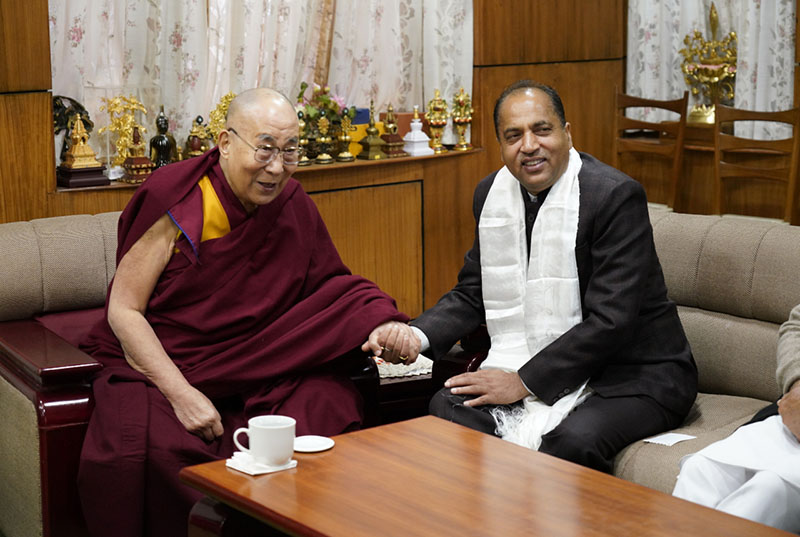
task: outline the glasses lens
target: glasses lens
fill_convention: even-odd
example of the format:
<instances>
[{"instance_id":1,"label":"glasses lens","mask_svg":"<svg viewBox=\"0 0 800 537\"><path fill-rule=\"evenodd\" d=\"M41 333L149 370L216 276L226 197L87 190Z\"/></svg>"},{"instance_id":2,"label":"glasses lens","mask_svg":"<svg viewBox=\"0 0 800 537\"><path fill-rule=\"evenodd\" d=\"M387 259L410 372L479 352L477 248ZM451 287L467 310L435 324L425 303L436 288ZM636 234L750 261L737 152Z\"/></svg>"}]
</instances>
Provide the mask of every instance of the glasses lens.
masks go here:
<instances>
[{"instance_id":1,"label":"glasses lens","mask_svg":"<svg viewBox=\"0 0 800 537\"><path fill-rule=\"evenodd\" d=\"M282 151L283 158L284 164L294 164L298 162L299 158L299 148L287 148Z\"/></svg>"},{"instance_id":2,"label":"glasses lens","mask_svg":"<svg viewBox=\"0 0 800 537\"><path fill-rule=\"evenodd\" d=\"M275 157L277 152L276 148L271 148L261 147L256 149L255 154L255 158L259 163L267 164L271 162Z\"/></svg>"}]
</instances>

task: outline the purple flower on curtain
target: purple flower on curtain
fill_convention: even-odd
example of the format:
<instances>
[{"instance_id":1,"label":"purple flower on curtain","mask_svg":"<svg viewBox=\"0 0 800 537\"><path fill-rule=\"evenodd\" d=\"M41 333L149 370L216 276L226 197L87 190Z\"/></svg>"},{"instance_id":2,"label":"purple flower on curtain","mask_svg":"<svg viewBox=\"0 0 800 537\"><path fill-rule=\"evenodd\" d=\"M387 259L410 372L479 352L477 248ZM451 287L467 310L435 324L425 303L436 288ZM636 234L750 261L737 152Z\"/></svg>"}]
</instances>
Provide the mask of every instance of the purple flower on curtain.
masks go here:
<instances>
[{"instance_id":1,"label":"purple flower on curtain","mask_svg":"<svg viewBox=\"0 0 800 537\"><path fill-rule=\"evenodd\" d=\"M126 49L124 53L123 68L123 78L126 82L130 74L133 69L132 52L130 49Z\"/></svg>"},{"instance_id":2,"label":"purple flower on curtain","mask_svg":"<svg viewBox=\"0 0 800 537\"><path fill-rule=\"evenodd\" d=\"M238 75L243 75L244 65L244 47L240 47L237 55L234 61L234 66L236 70Z\"/></svg>"},{"instance_id":3,"label":"purple flower on curtain","mask_svg":"<svg viewBox=\"0 0 800 537\"><path fill-rule=\"evenodd\" d=\"M187 53L183 53L181 60L181 63L184 68L182 72L178 74L177 78L182 87L188 86L192 89L194 89L199 78L199 70L190 66L196 63L196 58Z\"/></svg>"},{"instance_id":4,"label":"purple flower on curtain","mask_svg":"<svg viewBox=\"0 0 800 537\"><path fill-rule=\"evenodd\" d=\"M79 17L75 17L73 20L73 24L70 28L67 35L72 47L74 48L78 46L81 42L84 34L84 30L82 26L82 23Z\"/></svg>"},{"instance_id":5,"label":"purple flower on curtain","mask_svg":"<svg viewBox=\"0 0 800 537\"><path fill-rule=\"evenodd\" d=\"M368 70L371 62L371 58L367 50L364 50L363 54L356 60L356 65L359 72L364 73Z\"/></svg>"},{"instance_id":6,"label":"purple flower on curtain","mask_svg":"<svg viewBox=\"0 0 800 537\"><path fill-rule=\"evenodd\" d=\"M173 52L178 52L182 47L184 39L183 32L180 24L176 23L173 31L169 37L169 43L171 44Z\"/></svg>"}]
</instances>

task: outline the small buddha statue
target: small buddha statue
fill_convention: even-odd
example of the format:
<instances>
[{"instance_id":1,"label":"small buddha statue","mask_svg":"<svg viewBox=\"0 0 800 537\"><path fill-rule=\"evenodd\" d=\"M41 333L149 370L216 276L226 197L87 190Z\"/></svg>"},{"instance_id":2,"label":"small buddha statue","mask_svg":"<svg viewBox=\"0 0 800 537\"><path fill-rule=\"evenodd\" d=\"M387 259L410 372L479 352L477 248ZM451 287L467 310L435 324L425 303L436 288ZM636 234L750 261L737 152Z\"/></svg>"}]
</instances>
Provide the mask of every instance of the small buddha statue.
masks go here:
<instances>
[{"instance_id":1,"label":"small buddha statue","mask_svg":"<svg viewBox=\"0 0 800 537\"><path fill-rule=\"evenodd\" d=\"M140 183L147 179L153 170L154 166L150 159L146 155L146 149L145 144L139 132L139 127L134 125L132 135L132 144L129 148L127 157L122 164L125 173L120 181L130 183Z\"/></svg>"},{"instance_id":2,"label":"small buddha statue","mask_svg":"<svg viewBox=\"0 0 800 537\"><path fill-rule=\"evenodd\" d=\"M168 119L164 113L163 105L162 104L160 112L156 119L157 134L151 138L149 143L150 151L150 158L156 169L162 166L178 161L177 146L173 136L168 131L169 124Z\"/></svg>"},{"instance_id":3,"label":"small buddha statue","mask_svg":"<svg viewBox=\"0 0 800 537\"><path fill-rule=\"evenodd\" d=\"M185 156L188 158L201 155L210 148L210 136L206 128L203 124L203 117L198 115L193 124L186 142Z\"/></svg>"}]
</instances>

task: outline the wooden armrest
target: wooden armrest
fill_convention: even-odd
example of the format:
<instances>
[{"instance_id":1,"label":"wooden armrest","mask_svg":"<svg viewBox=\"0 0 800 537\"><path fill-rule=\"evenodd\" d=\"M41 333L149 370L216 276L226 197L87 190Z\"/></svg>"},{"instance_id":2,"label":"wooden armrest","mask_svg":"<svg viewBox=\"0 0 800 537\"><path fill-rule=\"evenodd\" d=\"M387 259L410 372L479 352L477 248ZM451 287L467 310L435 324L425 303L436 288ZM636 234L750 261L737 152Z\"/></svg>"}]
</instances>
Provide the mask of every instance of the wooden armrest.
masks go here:
<instances>
[{"instance_id":1,"label":"wooden armrest","mask_svg":"<svg viewBox=\"0 0 800 537\"><path fill-rule=\"evenodd\" d=\"M12 371L35 388L48 389L76 383L88 383L94 374L103 366L93 358L34 320L0 322L0 365Z\"/></svg>"}]
</instances>

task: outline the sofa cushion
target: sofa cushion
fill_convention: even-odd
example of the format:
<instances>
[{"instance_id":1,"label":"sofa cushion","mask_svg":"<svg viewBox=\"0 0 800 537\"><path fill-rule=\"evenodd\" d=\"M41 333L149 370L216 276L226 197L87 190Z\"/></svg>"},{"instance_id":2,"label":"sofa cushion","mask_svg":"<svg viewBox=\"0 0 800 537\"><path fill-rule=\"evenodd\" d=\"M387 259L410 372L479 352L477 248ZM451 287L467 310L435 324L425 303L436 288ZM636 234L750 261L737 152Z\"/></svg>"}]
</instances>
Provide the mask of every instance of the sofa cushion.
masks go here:
<instances>
[{"instance_id":1,"label":"sofa cushion","mask_svg":"<svg viewBox=\"0 0 800 537\"><path fill-rule=\"evenodd\" d=\"M697 398L684 424L671 432L681 433L697 437L696 438L668 446L638 441L624 449L616 458L614 474L618 477L671 494L680 468L679 462L683 456L696 452L711 443L727 437L739 426L749 421L756 412L768 404L763 400L725 395L701 394Z\"/></svg>"},{"instance_id":2,"label":"sofa cushion","mask_svg":"<svg viewBox=\"0 0 800 537\"><path fill-rule=\"evenodd\" d=\"M694 308L679 306L678 312L698 367L698 390L704 393L723 394L754 398L769 401L775 401L782 394L775 377L778 334L779 325L767 322Z\"/></svg>"}]
</instances>

